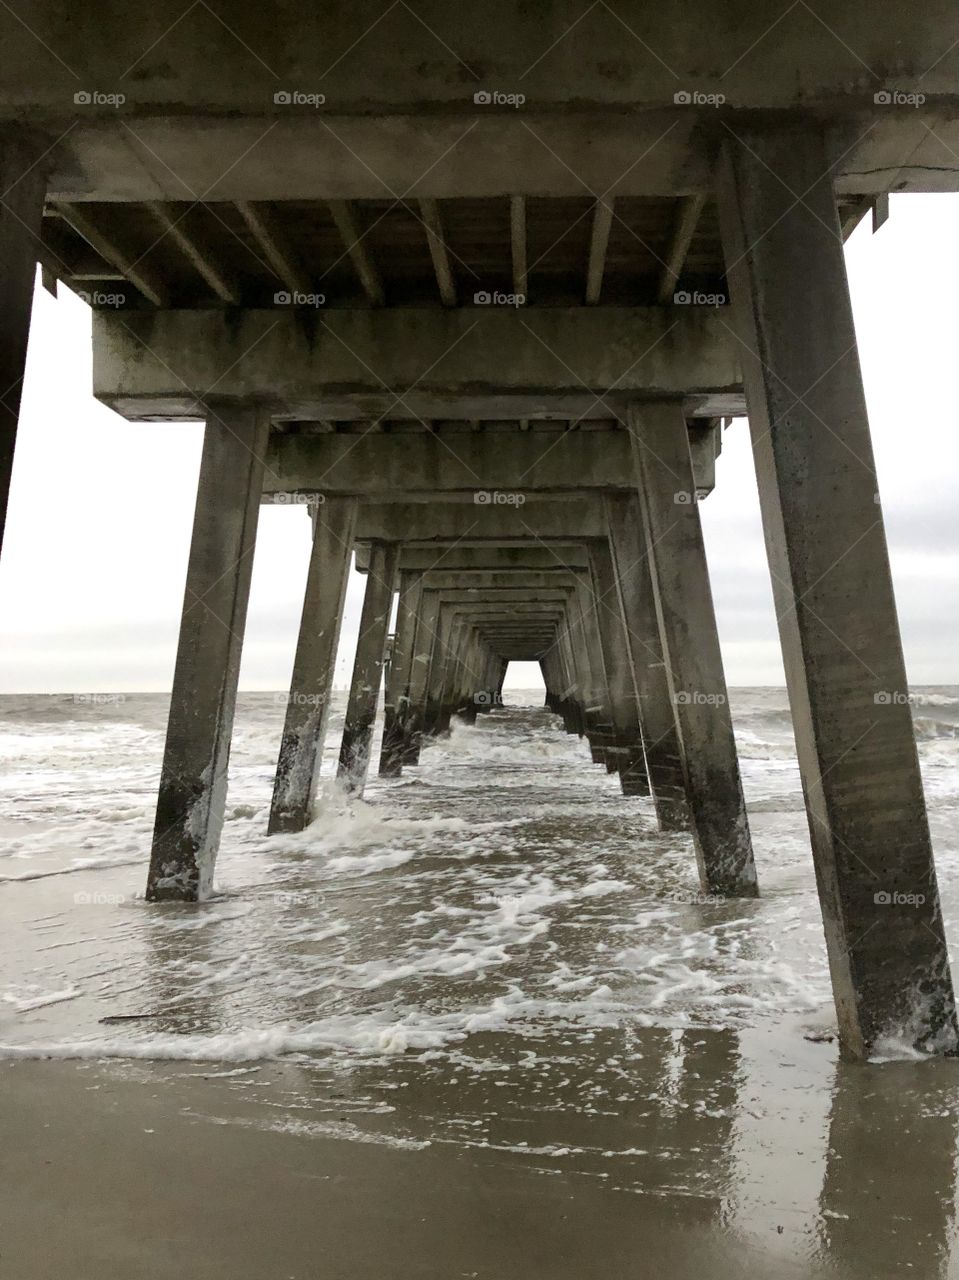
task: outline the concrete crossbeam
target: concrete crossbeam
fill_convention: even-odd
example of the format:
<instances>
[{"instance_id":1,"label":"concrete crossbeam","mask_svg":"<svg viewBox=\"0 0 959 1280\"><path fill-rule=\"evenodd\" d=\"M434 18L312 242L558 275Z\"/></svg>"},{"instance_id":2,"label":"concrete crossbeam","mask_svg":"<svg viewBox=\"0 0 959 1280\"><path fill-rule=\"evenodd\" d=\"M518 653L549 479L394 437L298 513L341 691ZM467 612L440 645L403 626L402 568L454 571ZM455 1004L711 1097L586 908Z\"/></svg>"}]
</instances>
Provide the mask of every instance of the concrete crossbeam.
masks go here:
<instances>
[{"instance_id":1,"label":"concrete crossbeam","mask_svg":"<svg viewBox=\"0 0 959 1280\"><path fill-rule=\"evenodd\" d=\"M591 308L545 308L541 310L494 306L459 309L316 310L286 307L229 313L189 310L94 315L94 395L128 419L202 416L202 389L216 385L217 396L269 401L275 416L326 419L488 417L568 416L623 417L628 398L663 395L707 399L691 410L702 414L729 412L709 406L708 397L721 397L728 406L740 398L739 352L718 309L705 307Z\"/></svg>"}]
</instances>

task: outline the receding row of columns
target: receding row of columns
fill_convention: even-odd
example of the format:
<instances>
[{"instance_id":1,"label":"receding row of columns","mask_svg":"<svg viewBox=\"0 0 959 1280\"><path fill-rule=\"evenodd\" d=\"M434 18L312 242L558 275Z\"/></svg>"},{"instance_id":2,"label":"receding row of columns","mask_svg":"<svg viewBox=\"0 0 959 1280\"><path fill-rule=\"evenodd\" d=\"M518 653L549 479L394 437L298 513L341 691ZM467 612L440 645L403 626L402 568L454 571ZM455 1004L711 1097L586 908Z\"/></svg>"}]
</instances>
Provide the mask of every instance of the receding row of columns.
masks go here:
<instances>
[{"instance_id":1,"label":"receding row of columns","mask_svg":"<svg viewBox=\"0 0 959 1280\"><path fill-rule=\"evenodd\" d=\"M735 334L741 353L761 508L842 1043L861 1056L887 1035L946 1052L959 1046L952 986L833 190L832 164L823 133L808 125L793 129L745 128L720 148L717 191ZM423 737L439 731L470 694L496 698L509 656L537 650L552 705L571 729L587 736L594 761L618 770L625 790L651 793L661 828L692 833L703 886L719 893L753 895L756 879L681 402L652 391L627 409L635 469L633 492L594 492L606 516L603 535L568 579L525 602L503 593L525 588L446 588L402 567L402 547L378 547L339 766L348 786L362 785L396 574L401 575L398 623L388 682L383 771L389 775L415 759ZM270 418L267 393L263 402L206 399L207 423L148 888L150 899L193 900L209 893L225 803L230 741ZM308 822L326 728L333 667L360 501L331 496L318 511L303 616L271 810L270 831L298 831ZM0 284L3 290L0 498L5 506L29 321L29 297L44 184L26 149L5 142L0 168L14 178L0 223Z\"/></svg>"}]
</instances>

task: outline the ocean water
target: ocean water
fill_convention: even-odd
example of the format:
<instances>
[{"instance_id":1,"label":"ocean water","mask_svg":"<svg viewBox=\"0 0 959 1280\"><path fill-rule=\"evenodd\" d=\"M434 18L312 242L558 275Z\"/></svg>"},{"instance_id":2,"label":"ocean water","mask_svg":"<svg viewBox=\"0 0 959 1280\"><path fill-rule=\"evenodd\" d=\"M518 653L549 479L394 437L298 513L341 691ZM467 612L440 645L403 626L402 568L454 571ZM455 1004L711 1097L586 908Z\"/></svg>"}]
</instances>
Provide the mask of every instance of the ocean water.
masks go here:
<instances>
[{"instance_id":1,"label":"ocean water","mask_svg":"<svg viewBox=\"0 0 959 1280\"><path fill-rule=\"evenodd\" d=\"M416 1150L448 1143L476 1168L508 1159L535 1176L585 1180L722 1215L724 1224L823 1274L953 1274L959 1066L911 1061L865 1066L839 1062L825 951L785 691L736 688L730 695L762 891L758 901L714 901L700 894L690 839L658 834L649 799L628 799L534 694L509 693L507 706L424 747L420 766L396 780L371 779L364 800L348 800L332 781L343 700L335 707L315 821L302 835L266 837L266 820L284 706L282 695L241 694L234 738L229 799L213 900L197 906L151 906L142 901L165 724L164 695L10 696L0 699L0 740L7 765L0 783L0 1059L58 1058L146 1083L200 1077L211 1085L203 1121ZM959 957L959 688L917 689L916 725L952 956ZM880 1246L887 1270L855 1269Z\"/></svg>"}]
</instances>

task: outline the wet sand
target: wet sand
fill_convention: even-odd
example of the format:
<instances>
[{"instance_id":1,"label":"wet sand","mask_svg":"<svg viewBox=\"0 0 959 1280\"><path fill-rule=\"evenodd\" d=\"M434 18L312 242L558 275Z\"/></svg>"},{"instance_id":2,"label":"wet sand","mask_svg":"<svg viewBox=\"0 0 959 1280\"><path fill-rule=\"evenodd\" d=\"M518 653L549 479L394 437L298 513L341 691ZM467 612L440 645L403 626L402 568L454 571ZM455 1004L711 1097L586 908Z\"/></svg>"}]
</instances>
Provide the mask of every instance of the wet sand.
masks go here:
<instances>
[{"instance_id":1,"label":"wet sand","mask_svg":"<svg viewBox=\"0 0 959 1280\"><path fill-rule=\"evenodd\" d=\"M823 1277L952 1276L947 1253L952 1240L956 1116L917 1112L936 1102L934 1082L923 1065L896 1064L884 1070L825 1066L821 1047L809 1046L791 1073L780 1063L781 1100L794 1114L764 1115L750 1137L750 1109L762 1105L763 1081L734 1102L731 1076L711 1077L734 1047L708 1042L676 1088L688 1094L683 1108L635 1103L622 1114L579 1124L576 1138L637 1144L635 1155L536 1149L563 1126L557 1114L527 1111L523 1090L496 1090L499 1120L489 1116L490 1097L445 1099L442 1075L420 1096L405 1098L399 1112L370 1113L370 1100L394 1107L396 1091L366 1079L335 1087L300 1066L264 1063L256 1073L262 1096L274 1090L283 1115L245 1097L241 1075L216 1077L215 1069L39 1062L6 1063L2 1069L1 1273L18 1278L239 1280L484 1277L494 1280L606 1277ZM451 1106L467 1133L480 1113L492 1128L488 1146L435 1138ZM795 1113L801 1092L816 1111L822 1075L835 1077L825 1154L820 1126ZM745 1145L754 1145L752 1179L737 1177ZM716 1088L727 1091L725 1114L711 1114L717 1102ZM815 1163L824 1154L824 1181L815 1187ZM287 1109L290 1091L300 1098L293 1120ZM401 1083L379 1070L382 1085Z\"/></svg>"}]
</instances>

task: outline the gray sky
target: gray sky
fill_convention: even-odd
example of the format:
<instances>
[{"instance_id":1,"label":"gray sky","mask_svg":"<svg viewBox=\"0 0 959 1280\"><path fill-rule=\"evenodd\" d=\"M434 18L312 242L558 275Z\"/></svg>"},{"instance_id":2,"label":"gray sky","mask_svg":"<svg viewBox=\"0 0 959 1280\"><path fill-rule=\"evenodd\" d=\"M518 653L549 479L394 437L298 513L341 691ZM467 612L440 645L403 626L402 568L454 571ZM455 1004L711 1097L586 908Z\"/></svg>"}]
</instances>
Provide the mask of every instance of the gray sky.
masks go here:
<instances>
[{"instance_id":1,"label":"gray sky","mask_svg":"<svg viewBox=\"0 0 959 1280\"><path fill-rule=\"evenodd\" d=\"M4 653L0 693L166 690L171 684L203 429L196 424L129 424L91 399L90 312L65 289L59 302L37 291L6 544L0 568L0 644ZM959 195L893 196L890 221L873 237L867 219L846 247L851 287L910 682L959 684L959 521L955 498L959 475L958 411L945 392L959 358L959 236ZM782 683L783 677L746 423L738 420L725 434L716 492L701 506L728 681L732 685ZM262 508L241 679L243 689L283 689L289 679L309 548L308 521L301 508ZM338 683L347 680L364 580L354 573L340 651ZM518 669L513 687L530 683Z\"/></svg>"}]
</instances>

